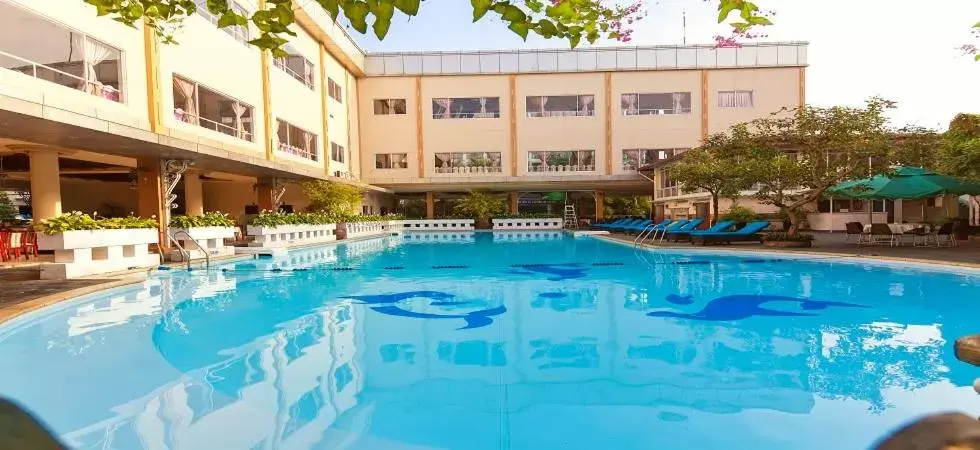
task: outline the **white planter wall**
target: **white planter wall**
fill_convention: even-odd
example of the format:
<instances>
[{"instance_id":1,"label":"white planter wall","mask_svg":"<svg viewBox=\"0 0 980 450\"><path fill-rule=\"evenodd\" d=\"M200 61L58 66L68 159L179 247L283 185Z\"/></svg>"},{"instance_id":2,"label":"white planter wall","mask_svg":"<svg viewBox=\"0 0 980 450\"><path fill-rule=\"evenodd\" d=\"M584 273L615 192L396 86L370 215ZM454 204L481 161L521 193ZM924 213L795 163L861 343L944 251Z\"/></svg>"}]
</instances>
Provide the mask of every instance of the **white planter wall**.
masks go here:
<instances>
[{"instance_id":1,"label":"white planter wall","mask_svg":"<svg viewBox=\"0 0 980 450\"><path fill-rule=\"evenodd\" d=\"M273 227L248 225L245 234L254 237L254 241L249 243L249 247L260 248L284 248L294 246L308 245L336 241L336 224L319 224L317 225L284 225Z\"/></svg>"},{"instance_id":2,"label":"white planter wall","mask_svg":"<svg viewBox=\"0 0 980 450\"><path fill-rule=\"evenodd\" d=\"M404 230L417 231L470 231L474 230L475 219L424 219L422 220L404 220Z\"/></svg>"},{"instance_id":3,"label":"white planter wall","mask_svg":"<svg viewBox=\"0 0 980 450\"><path fill-rule=\"evenodd\" d=\"M42 264L41 279L65 279L126 270L132 268L152 267L159 264L159 256L149 252L149 245L158 243L158 231L154 229L118 229L114 230L88 230L68 231L54 235L38 234L38 249L54 251L54 263Z\"/></svg>"},{"instance_id":4,"label":"white planter wall","mask_svg":"<svg viewBox=\"0 0 980 450\"><path fill-rule=\"evenodd\" d=\"M404 242L446 242L469 243L475 242L475 232L413 232L405 233L404 238Z\"/></svg>"},{"instance_id":5,"label":"white planter wall","mask_svg":"<svg viewBox=\"0 0 980 450\"><path fill-rule=\"evenodd\" d=\"M563 222L562 218L520 218L516 219L493 219L492 221L494 230L555 230L563 228Z\"/></svg>"},{"instance_id":6,"label":"white planter wall","mask_svg":"<svg viewBox=\"0 0 980 450\"><path fill-rule=\"evenodd\" d=\"M341 225L346 231L346 239L352 239L389 234L394 231L402 229L402 221L381 221L379 222L363 222L345 223Z\"/></svg>"},{"instance_id":7,"label":"white planter wall","mask_svg":"<svg viewBox=\"0 0 980 450\"><path fill-rule=\"evenodd\" d=\"M523 242L546 241L560 240L564 238L565 234L563 231L534 231L524 232L502 231L504 232L494 231L493 234L493 242Z\"/></svg>"},{"instance_id":8,"label":"white planter wall","mask_svg":"<svg viewBox=\"0 0 980 450\"><path fill-rule=\"evenodd\" d=\"M196 242L207 251L210 256L229 256L235 254L234 247L225 245L225 239L234 239L237 227L193 227L191 228L170 228L171 234L175 236L183 249L189 253L191 259L204 258L204 253L193 243ZM171 257L172 261L181 261L183 256L178 249L173 249Z\"/></svg>"}]
</instances>

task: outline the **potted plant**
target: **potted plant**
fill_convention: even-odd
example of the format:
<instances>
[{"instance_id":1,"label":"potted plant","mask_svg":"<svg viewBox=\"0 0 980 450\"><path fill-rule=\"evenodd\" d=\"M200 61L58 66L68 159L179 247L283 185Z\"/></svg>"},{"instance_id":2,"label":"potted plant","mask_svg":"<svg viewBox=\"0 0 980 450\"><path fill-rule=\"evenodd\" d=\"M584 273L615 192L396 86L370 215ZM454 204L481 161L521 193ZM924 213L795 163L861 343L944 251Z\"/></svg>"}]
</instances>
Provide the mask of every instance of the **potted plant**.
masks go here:
<instances>
[{"instance_id":1,"label":"potted plant","mask_svg":"<svg viewBox=\"0 0 980 450\"><path fill-rule=\"evenodd\" d=\"M156 217L144 218L133 216L117 218L99 218L77 211L42 220L34 225L39 233L37 243L39 250L51 250L55 252L55 262L42 266L41 279L61 279L124 270L134 267L148 267L159 263L158 256L149 252L149 245L158 243L159 237Z\"/></svg>"},{"instance_id":2,"label":"potted plant","mask_svg":"<svg viewBox=\"0 0 980 450\"><path fill-rule=\"evenodd\" d=\"M499 195L493 194L483 191L472 191L466 196L459 200L454 208L454 212L458 215L475 218L477 228L490 228L490 219L495 215L504 213L507 209L506 199Z\"/></svg>"},{"instance_id":3,"label":"potted plant","mask_svg":"<svg viewBox=\"0 0 980 450\"><path fill-rule=\"evenodd\" d=\"M202 257L197 254L199 250L198 246L213 255L223 256L233 254L233 249L224 245L224 239L234 239L237 231L237 223L226 214L219 212L207 212L202 215L194 216L179 215L171 218L169 226L171 234L180 241L184 250L191 253L191 257ZM183 254L176 250L172 255L172 259L183 258ZM196 241L196 245L190 241Z\"/></svg>"},{"instance_id":4,"label":"potted plant","mask_svg":"<svg viewBox=\"0 0 980 450\"><path fill-rule=\"evenodd\" d=\"M784 232L775 232L765 234L762 239L765 247L792 248L810 248L814 239L813 234L801 233L791 234Z\"/></svg>"},{"instance_id":5,"label":"potted plant","mask_svg":"<svg viewBox=\"0 0 980 450\"><path fill-rule=\"evenodd\" d=\"M744 227L749 222L757 220L758 216L752 209L742 206L736 204L731 206L728 211L723 214L720 218L720 220L730 220L735 222L737 228Z\"/></svg>"}]
</instances>

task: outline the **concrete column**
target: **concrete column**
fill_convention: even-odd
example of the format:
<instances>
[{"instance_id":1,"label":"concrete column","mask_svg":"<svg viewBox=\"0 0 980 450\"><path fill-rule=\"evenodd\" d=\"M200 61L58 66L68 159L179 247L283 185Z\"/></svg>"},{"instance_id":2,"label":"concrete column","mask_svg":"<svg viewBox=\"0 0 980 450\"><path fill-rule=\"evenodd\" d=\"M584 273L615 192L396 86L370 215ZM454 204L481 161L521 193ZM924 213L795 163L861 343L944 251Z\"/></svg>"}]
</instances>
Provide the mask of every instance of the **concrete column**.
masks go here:
<instances>
[{"instance_id":1,"label":"concrete column","mask_svg":"<svg viewBox=\"0 0 980 450\"><path fill-rule=\"evenodd\" d=\"M204 211L203 194L202 184L199 173L187 171L184 176L184 186L185 208L187 216L196 216L203 215Z\"/></svg>"},{"instance_id":2,"label":"concrete column","mask_svg":"<svg viewBox=\"0 0 980 450\"><path fill-rule=\"evenodd\" d=\"M426 215L428 219L435 219L435 209L434 203L435 199L434 192L426 192Z\"/></svg>"},{"instance_id":3,"label":"concrete column","mask_svg":"<svg viewBox=\"0 0 980 450\"><path fill-rule=\"evenodd\" d=\"M60 173L58 156L57 152L40 151L30 152L30 177L32 214L34 219L39 220L55 217L62 213L62 203L60 185Z\"/></svg>"},{"instance_id":4,"label":"concrete column","mask_svg":"<svg viewBox=\"0 0 980 450\"><path fill-rule=\"evenodd\" d=\"M273 196L273 184L271 180L260 180L256 188L257 198L257 203L260 210L267 210L271 211L276 210L276 208Z\"/></svg>"},{"instance_id":5,"label":"concrete column","mask_svg":"<svg viewBox=\"0 0 980 450\"><path fill-rule=\"evenodd\" d=\"M138 208L137 215L148 218L153 216L157 218L159 231L158 244L163 251L170 246L165 236L166 220L170 211L163 208L163 198L164 190L162 182L161 165L160 158L138 158L137 165Z\"/></svg>"},{"instance_id":6,"label":"concrete column","mask_svg":"<svg viewBox=\"0 0 980 450\"><path fill-rule=\"evenodd\" d=\"M595 217L597 221L604 218L604 191L595 191Z\"/></svg>"},{"instance_id":7,"label":"concrete column","mask_svg":"<svg viewBox=\"0 0 980 450\"><path fill-rule=\"evenodd\" d=\"M509 214L519 214L519 192L513 192L509 194Z\"/></svg>"}]
</instances>

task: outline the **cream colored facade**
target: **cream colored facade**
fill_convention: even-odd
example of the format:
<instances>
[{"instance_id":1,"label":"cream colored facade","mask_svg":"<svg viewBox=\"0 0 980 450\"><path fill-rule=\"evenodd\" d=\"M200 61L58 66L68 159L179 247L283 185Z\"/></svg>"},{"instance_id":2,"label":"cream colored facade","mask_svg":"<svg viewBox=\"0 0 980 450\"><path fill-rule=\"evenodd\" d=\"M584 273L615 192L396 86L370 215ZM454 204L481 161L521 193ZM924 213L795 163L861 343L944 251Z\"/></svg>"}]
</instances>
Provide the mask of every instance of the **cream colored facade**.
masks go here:
<instances>
[{"instance_id":1,"label":"cream colored facade","mask_svg":"<svg viewBox=\"0 0 980 450\"><path fill-rule=\"evenodd\" d=\"M271 205L278 201L301 209L308 203L295 183L316 178L366 187L364 213L393 211L395 193L458 193L475 187L511 193L564 190L655 195L657 188L635 170L653 154L697 146L706 134L804 102L806 43L763 43L719 50L706 45L566 50L367 54L314 3L298 7L287 59L277 59L246 44L257 32L240 28L217 29L205 12L188 18L176 36L179 45L165 45L148 29L127 27L97 16L92 7L77 1L0 0L0 113L0 155L15 162L4 169L14 185L30 187L33 200L44 199L46 206L35 208L35 216L49 216L61 211L111 208L145 214L159 210L168 172L161 160L191 161L190 175L201 180L202 189L175 187L187 210L220 210L239 216L246 204ZM260 3L238 0L240 9L255 10Z\"/></svg>"}]
</instances>

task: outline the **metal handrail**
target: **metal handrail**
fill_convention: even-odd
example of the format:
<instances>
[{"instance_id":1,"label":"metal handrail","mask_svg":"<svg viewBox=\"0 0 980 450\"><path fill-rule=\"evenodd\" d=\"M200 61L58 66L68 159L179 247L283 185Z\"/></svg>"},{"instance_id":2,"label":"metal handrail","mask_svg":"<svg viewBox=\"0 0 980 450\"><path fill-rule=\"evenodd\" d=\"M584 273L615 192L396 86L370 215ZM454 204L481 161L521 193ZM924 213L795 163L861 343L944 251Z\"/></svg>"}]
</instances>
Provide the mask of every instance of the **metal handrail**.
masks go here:
<instances>
[{"instance_id":1,"label":"metal handrail","mask_svg":"<svg viewBox=\"0 0 980 450\"><path fill-rule=\"evenodd\" d=\"M33 77L34 78L52 82L38 77L38 69L39 67L52 72L75 80L87 87L92 86L100 91L98 96L111 101L121 102L121 91L111 86L100 83L51 67L47 65L38 63L28 59L0 50L0 56L10 58L30 65L32 73L27 73L17 68L6 68L9 70ZM114 99L105 96L105 94L114 94L120 98ZM71 88L73 87L54 82L56 84ZM82 89L74 88L76 90L87 91ZM96 94L90 91L90 94Z\"/></svg>"},{"instance_id":2,"label":"metal handrail","mask_svg":"<svg viewBox=\"0 0 980 450\"><path fill-rule=\"evenodd\" d=\"M178 121L203 128L209 130L217 132L251 142L253 142L253 137L252 133L245 130L236 128L201 116L189 113L180 108L174 107L174 116ZM215 128L204 125L202 122L212 124ZM229 130L229 132L222 131Z\"/></svg>"},{"instance_id":3,"label":"metal handrail","mask_svg":"<svg viewBox=\"0 0 980 450\"><path fill-rule=\"evenodd\" d=\"M168 235L170 239L181 252L182 256L187 262L187 267L189 271L191 268L191 260L190 253L181 246L178 241L177 236L182 234L187 237L187 241L192 242L205 256L206 263L205 268L210 269L210 253L194 239L184 230L180 230Z\"/></svg>"}]
</instances>

